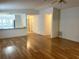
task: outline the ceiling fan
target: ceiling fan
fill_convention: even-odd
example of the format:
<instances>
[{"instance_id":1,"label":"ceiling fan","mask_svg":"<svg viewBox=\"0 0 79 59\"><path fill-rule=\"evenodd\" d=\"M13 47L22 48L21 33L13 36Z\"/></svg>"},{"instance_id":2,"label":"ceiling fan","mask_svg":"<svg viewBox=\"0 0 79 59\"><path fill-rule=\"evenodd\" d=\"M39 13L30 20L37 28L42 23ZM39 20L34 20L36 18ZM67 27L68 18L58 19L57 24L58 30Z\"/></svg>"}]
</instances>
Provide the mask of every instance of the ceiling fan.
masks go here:
<instances>
[{"instance_id":1,"label":"ceiling fan","mask_svg":"<svg viewBox=\"0 0 79 59\"><path fill-rule=\"evenodd\" d=\"M51 5L55 6L59 6L60 9L64 7L62 6L68 2L65 0L45 0L43 1L48 2L49 1Z\"/></svg>"},{"instance_id":2,"label":"ceiling fan","mask_svg":"<svg viewBox=\"0 0 79 59\"><path fill-rule=\"evenodd\" d=\"M58 2L59 3L64 3L65 5L66 1L67 0L57 0L52 3L54 3Z\"/></svg>"},{"instance_id":3,"label":"ceiling fan","mask_svg":"<svg viewBox=\"0 0 79 59\"><path fill-rule=\"evenodd\" d=\"M64 0L54 0L56 1L50 0L43 0L46 1L52 1L52 4L57 3L66 3L66 1Z\"/></svg>"}]
</instances>

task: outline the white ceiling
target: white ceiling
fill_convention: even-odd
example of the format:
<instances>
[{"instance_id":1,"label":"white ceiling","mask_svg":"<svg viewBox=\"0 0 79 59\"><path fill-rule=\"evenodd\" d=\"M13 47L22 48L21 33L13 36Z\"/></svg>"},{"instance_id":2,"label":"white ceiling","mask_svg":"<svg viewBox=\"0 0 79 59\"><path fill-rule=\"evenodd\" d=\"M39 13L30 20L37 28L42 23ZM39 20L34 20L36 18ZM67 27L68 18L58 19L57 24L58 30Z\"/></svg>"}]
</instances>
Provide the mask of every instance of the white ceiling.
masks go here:
<instances>
[{"instance_id":1,"label":"white ceiling","mask_svg":"<svg viewBox=\"0 0 79 59\"><path fill-rule=\"evenodd\" d=\"M0 10L13 9L40 9L41 8L50 6L51 0L48 1L46 2L43 0L0 0ZM65 0L67 1L66 5L65 3L63 7L66 8L75 7L79 6L79 0ZM55 6L58 8L60 6ZM54 0L52 0L52 1L56 1Z\"/></svg>"}]
</instances>

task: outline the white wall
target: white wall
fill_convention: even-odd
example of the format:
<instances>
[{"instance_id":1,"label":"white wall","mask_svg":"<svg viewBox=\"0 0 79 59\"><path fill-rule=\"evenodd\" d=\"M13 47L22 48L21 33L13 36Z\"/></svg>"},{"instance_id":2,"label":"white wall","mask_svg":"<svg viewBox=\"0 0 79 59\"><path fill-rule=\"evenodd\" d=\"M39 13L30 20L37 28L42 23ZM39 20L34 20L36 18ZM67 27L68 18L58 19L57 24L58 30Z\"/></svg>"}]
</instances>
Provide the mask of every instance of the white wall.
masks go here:
<instances>
[{"instance_id":1,"label":"white wall","mask_svg":"<svg viewBox=\"0 0 79 59\"><path fill-rule=\"evenodd\" d=\"M38 31L38 17L40 16L36 15L27 15L27 17L28 29L27 28L28 33L37 33Z\"/></svg>"},{"instance_id":2,"label":"white wall","mask_svg":"<svg viewBox=\"0 0 79 59\"><path fill-rule=\"evenodd\" d=\"M38 27L38 32L35 32L42 35L44 35L44 19L42 14L38 16L38 25L37 29Z\"/></svg>"},{"instance_id":3,"label":"white wall","mask_svg":"<svg viewBox=\"0 0 79 59\"><path fill-rule=\"evenodd\" d=\"M41 10L40 10L39 14L34 14L36 15L31 14L33 15L29 15L27 16L28 20L27 18L29 24L28 25L28 30L29 32L33 32L41 35L48 35L50 34L46 34L45 31L46 27L45 29L45 17L44 19L45 14L51 14L49 13L53 14L53 8L49 8ZM52 24L51 23L51 25L52 25ZM29 30L29 28L30 28L30 29Z\"/></svg>"},{"instance_id":4,"label":"white wall","mask_svg":"<svg viewBox=\"0 0 79 59\"><path fill-rule=\"evenodd\" d=\"M22 13L20 14L15 14L15 28L23 28L27 26L26 23L27 25L27 16L24 12L24 14Z\"/></svg>"},{"instance_id":5,"label":"white wall","mask_svg":"<svg viewBox=\"0 0 79 59\"><path fill-rule=\"evenodd\" d=\"M70 8L62 10L61 11L61 21L60 24L61 22L60 27L61 25L60 30L62 33L62 37L68 39L75 41L78 41L79 43L79 7L73 7L75 8Z\"/></svg>"},{"instance_id":6,"label":"white wall","mask_svg":"<svg viewBox=\"0 0 79 59\"><path fill-rule=\"evenodd\" d=\"M27 15L25 14L23 14L21 15L22 27L27 27L27 24L26 26L27 22Z\"/></svg>"},{"instance_id":7,"label":"white wall","mask_svg":"<svg viewBox=\"0 0 79 59\"><path fill-rule=\"evenodd\" d=\"M20 36L25 36L27 32L27 30L25 29L8 29L6 30L0 30L0 38L8 38Z\"/></svg>"},{"instance_id":8,"label":"white wall","mask_svg":"<svg viewBox=\"0 0 79 59\"><path fill-rule=\"evenodd\" d=\"M40 13L41 17L40 17L39 21L41 21L42 25L42 28L39 29L43 30L41 31L43 35L51 35L52 38L57 37L58 37L59 28L60 14L60 10L56 8L50 7L45 9L44 9L40 11ZM39 27L40 27L41 24L39 23L40 24ZM46 17L44 16L47 15Z\"/></svg>"},{"instance_id":9,"label":"white wall","mask_svg":"<svg viewBox=\"0 0 79 59\"><path fill-rule=\"evenodd\" d=\"M44 9L40 10L40 12L38 21L38 25L39 29L38 27L38 33L42 35L51 35L52 34L51 29L52 31L52 21L51 20L47 19L46 18L50 17L50 15L47 17L45 16L46 14L51 14L52 15L51 18L50 19L54 20L52 19L53 13L53 7L51 7ZM48 20L50 22L51 21L51 23L50 24L45 22L48 22L45 20ZM46 24L51 25L51 28L50 26L48 27L49 26L46 27ZM48 30L47 28L49 28L49 30L48 32L45 31Z\"/></svg>"},{"instance_id":10,"label":"white wall","mask_svg":"<svg viewBox=\"0 0 79 59\"><path fill-rule=\"evenodd\" d=\"M22 22L21 15L15 15L15 28L22 28Z\"/></svg>"},{"instance_id":11,"label":"white wall","mask_svg":"<svg viewBox=\"0 0 79 59\"><path fill-rule=\"evenodd\" d=\"M53 15L54 14L48 13L47 12L44 16L44 34L49 35L51 35L52 31L52 23L53 17L52 19Z\"/></svg>"},{"instance_id":12,"label":"white wall","mask_svg":"<svg viewBox=\"0 0 79 59\"><path fill-rule=\"evenodd\" d=\"M34 32L39 34L42 35L48 35L49 37L49 34L52 38L57 37L58 37L59 27L60 14L60 10L57 9L52 7L51 7L44 9L40 10L40 14L36 16L38 17L36 22L35 20L34 22L38 23L36 25L38 26L35 28L39 29L37 31L34 27Z\"/></svg>"}]
</instances>

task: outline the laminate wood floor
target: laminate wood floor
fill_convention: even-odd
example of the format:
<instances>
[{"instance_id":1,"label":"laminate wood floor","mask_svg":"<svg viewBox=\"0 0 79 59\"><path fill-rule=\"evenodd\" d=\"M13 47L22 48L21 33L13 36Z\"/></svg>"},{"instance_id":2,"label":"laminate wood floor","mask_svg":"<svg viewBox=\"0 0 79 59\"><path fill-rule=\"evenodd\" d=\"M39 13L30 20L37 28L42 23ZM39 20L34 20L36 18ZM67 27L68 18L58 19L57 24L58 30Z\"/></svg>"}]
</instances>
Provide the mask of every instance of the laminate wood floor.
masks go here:
<instances>
[{"instance_id":1,"label":"laminate wood floor","mask_svg":"<svg viewBox=\"0 0 79 59\"><path fill-rule=\"evenodd\" d=\"M63 39L59 38L56 38L52 39L48 37L43 36L35 34L29 34L26 36L22 37L10 38L4 39L0 39L0 59L79 59L79 43Z\"/></svg>"}]
</instances>

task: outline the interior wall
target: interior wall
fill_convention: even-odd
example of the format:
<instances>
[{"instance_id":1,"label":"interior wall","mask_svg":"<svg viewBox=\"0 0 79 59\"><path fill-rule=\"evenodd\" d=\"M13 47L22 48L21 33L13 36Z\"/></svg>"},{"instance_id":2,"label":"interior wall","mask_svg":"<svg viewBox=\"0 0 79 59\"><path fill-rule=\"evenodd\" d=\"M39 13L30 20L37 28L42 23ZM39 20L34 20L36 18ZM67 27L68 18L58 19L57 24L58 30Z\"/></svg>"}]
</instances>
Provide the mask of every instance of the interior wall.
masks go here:
<instances>
[{"instance_id":1,"label":"interior wall","mask_svg":"<svg viewBox=\"0 0 79 59\"><path fill-rule=\"evenodd\" d=\"M32 22L31 21L32 26L32 29L34 33L37 33L38 31L38 27L39 29L38 24L38 16L40 15L33 15Z\"/></svg>"},{"instance_id":2,"label":"interior wall","mask_svg":"<svg viewBox=\"0 0 79 59\"><path fill-rule=\"evenodd\" d=\"M16 24L15 28L21 28L22 26L22 20L21 22L22 18L21 20L21 15L15 15L15 26Z\"/></svg>"},{"instance_id":3,"label":"interior wall","mask_svg":"<svg viewBox=\"0 0 79 59\"><path fill-rule=\"evenodd\" d=\"M58 37L59 29L60 24L59 26L60 22L60 10L56 8L51 7L49 8L48 8L41 10L40 15L42 15L42 17L39 17L42 19L39 21L43 21L43 26L44 24L43 29L43 33L42 31L43 35L50 35L52 39L53 38Z\"/></svg>"},{"instance_id":4,"label":"interior wall","mask_svg":"<svg viewBox=\"0 0 79 59\"><path fill-rule=\"evenodd\" d=\"M37 21L38 25L38 32L35 32L41 35L44 35L44 16L41 14L39 14L38 19L38 23Z\"/></svg>"},{"instance_id":5,"label":"interior wall","mask_svg":"<svg viewBox=\"0 0 79 59\"><path fill-rule=\"evenodd\" d=\"M53 7L51 7L44 9L40 10L39 18L38 22L39 21L38 25L39 29L38 28L39 32L38 33L42 35L51 35L52 33L52 22L53 18L52 20L53 12Z\"/></svg>"},{"instance_id":6,"label":"interior wall","mask_svg":"<svg viewBox=\"0 0 79 59\"><path fill-rule=\"evenodd\" d=\"M70 8L62 10L61 11L61 20L60 27L61 25L60 29L60 32L62 32L62 37L68 39L79 42L79 7L73 7L75 8Z\"/></svg>"},{"instance_id":7,"label":"interior wall","mask_svg":"<svg viewBox=\"0 0 79 59\"><path fill-rule=\"evenodd\" d=\"M15 26L16 24L15 28L22 28L28 26L26 25L27 23L27 15L25 14L15 14L15 20L16 18L15 22Z\"/></svg>"},{"instance_id":8,"label":"interior wall","mask_svg":"<svg viewBox=\"0 0 79 59\"><path fill-rule=\"evenodd\" d=\"M60 9L54 8L53 9L53 27L52 31L53 29L52 34L53 39L54 37L58 37L59 30L60 24Z\"/></svg>"},{"instance_id":9,"label":"interior wall","mask_svg":"<svg viewBox=\"0 0 79 59\"><path fill-rule=\"evenodd\" d=\"M45 22L44 26L45 24L44 30L46 35L51 35L52 27L52 18L53 20L52 16L53 18L52 14L48 13L50 14L45 14L44 17L44 22L45 20L44 24Z\"/></svg>"},{"instance_id":10,"label":"interior wall","mask_svg":"<svg viewBox=\"0 0 79 59\"><path fill-rule=\"evenodd\" d=\"M27 15L25 14L21 14L21 15L22 27L27 27Z\"/></svg>"},{"instance_id":11,"label":"interior wall","mask_svg":"<svg viewBox=\"0 0 79 59\"><path fill-rule=\"evenodd\" d=\"M27 15L27 17L28 29L27 28L28 33L37 33L38 31L38 15Z\"/></svg>"},{"instance_id":12,"label":"interior wall","mask_svg":"<svg viewBox=\"0 0 79 59\"><path fill-rule=\"evenodd\" d=\"M52 27L50 25L52 25L51 23L53 22L51 22L51 19L50 20L45 18L51 18L53 14L53 8L42 9L42 10L40 10L39 14L36 14L36 15L29 15L27 17L28 18L28 30L29 32L33 32L41 35L49 35L49 33L50 33L50 36L52 32L51 32L51 29L50 28ZM47 16L45 17L46 14L52 14L52 15L50 15L48 17ZM49 29L47 29L48 27L47 25L49 25ZM48 23L46 24L46 23ZM46 20L45 20L46 19ZM49 23L48 22L49 22ZM51 23L50 22L51 22ZM47 30L48 30L48 31ZM51 32L51 33L50 33Z\"/></svg>"},{"instance_id":13,"label":"interior wall","mask_svg":"<svg viewBox=\"0 0 79 59\"><path fill-rule=\"evenodd\" d=\"M60 14L60 10L52 7L51 7L44 9L40 10L40 13L34 18L35 19L31 21L33 22L33 21L38 24L33 25L35 24L34 23L32 24L33 32L38 34L43 35L51 36L51 38L58 37L59 28ZM36 27L36 25L37 25L37 26ZM33 26L34 26L34 27L33 28ZM37 28L34 28L35 27Z\"/></svg>"},{"instance_id":14,"label":"interior wall","mask_svg":"<svg viewBox=\"0 0 79 59\"><path fill-rule=\"evenodd\" d=\"M8 38L21 36L25 36L27 32L27 30L25 29L8 29L6 30L0 30L0 38Z\"/></svg>"}]
</instances>

